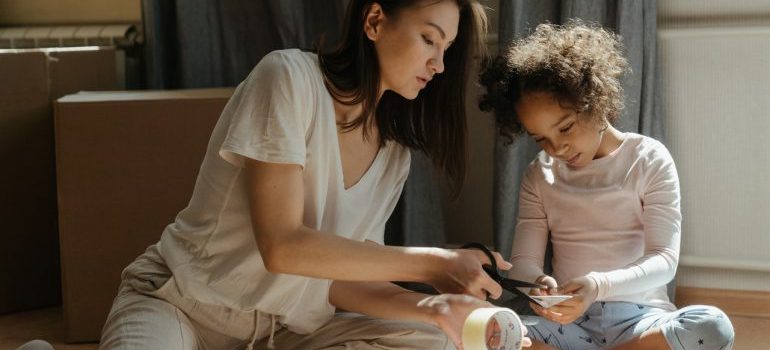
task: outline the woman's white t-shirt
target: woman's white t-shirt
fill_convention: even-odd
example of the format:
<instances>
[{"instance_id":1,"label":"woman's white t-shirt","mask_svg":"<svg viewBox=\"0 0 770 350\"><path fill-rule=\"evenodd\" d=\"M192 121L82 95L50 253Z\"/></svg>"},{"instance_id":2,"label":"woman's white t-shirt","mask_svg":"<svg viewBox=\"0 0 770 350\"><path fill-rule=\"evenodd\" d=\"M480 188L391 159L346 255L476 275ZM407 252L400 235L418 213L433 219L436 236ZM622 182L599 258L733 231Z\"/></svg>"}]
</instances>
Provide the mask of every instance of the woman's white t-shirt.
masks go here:
<instances>
[{"instance_id":1,"label":"woman's white t-shirt","mask_svg":"<svg viewBox=\"0 0 770 350\"><path fill-rule=\"evenodd\" d=\"M213 132L189 204L165 230L159 243L159 249L182 294L207 304L219 305L243 311L259 311L278 316L278 320L294 332L310 333L333 317L334 307L328 303L328 290L332 281L285 274L274 274L266 270L256 245L250 218L246 182L242 172L245 158L274 163L298 164L303 167L304 212L303 223L310 228L360 241L369 240L382 243L386 221L396 205L408 173L410 161L409 150L390 140L379 151L370 168L354 186L345 190L339 150L335 112L332 98L325 86L316 55L294 49L272 52L264 57L246 79L238 86L223 112ZM339 256L344 257L347 252L339 251Z\"/></svg>"}]
</instances>

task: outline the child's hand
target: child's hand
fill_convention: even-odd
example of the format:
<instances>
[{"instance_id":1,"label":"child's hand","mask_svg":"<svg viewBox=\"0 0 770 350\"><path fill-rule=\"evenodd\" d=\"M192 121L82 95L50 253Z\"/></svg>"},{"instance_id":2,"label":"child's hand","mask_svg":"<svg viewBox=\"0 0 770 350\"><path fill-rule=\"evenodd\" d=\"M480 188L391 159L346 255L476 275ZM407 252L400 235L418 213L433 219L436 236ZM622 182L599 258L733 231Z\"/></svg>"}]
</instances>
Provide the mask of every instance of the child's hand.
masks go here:
<instances>
[{"instance_id":1,"label":"child's hand","mask_svg":"<svg viewBox=\"0 0 770 350\"><path fill-rule=\"evenodd\" d=\"M531 288L529 295L548 295L552 294L557 290L558 284L552 276L544 275L537 278L534 283L536 283L547 286L547 288Z\"/></svg>"},{"instance_id":2,"label":"child's hand","mask_svg":"<svg viewBox=\"0 0 770 350\"><path fill-rule=\"evenodd\" d=\"M553 277L547 275L543 275L536 279L535 282L544 285L548 288L531 288L529 294L532 295L550 295L555 293L558 287L558 283L556 281ZM548 309L546 309L537 304L530 302L529 304L533 311L538 315L549 320L553 320L553 317L557 317ZM557 316L561 316L560 314Z\"/></svg>"},{"instance_id":3,"label":"child's hand","mask_svg":"<svg viewBox=\"0 0 770 350\"><path fill-rule=\"evenodd\" d=\"M557 290L559 294L570 295L574 295L572 298L552 307L548 311L552 317L545 317L548 319L561 324L571 323L583 315L590 305L595 301L598 292L598 288L595 281L589 277L584 276L571 280Z\"/></svg>"}]
</instances>

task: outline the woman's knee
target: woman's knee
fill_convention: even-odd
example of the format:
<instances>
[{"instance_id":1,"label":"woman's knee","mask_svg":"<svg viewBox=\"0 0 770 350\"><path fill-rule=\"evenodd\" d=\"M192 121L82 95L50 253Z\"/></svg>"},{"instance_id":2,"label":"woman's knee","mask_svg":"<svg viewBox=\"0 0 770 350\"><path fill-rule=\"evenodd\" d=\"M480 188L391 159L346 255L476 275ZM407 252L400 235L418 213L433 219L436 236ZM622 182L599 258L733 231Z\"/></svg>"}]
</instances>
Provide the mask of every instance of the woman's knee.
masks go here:
<instances>
[{"instance_id":1,"label":"woman's knee","mask_svg":"<svg viewBox=\"0 0 770 350\"><path fill-rule=\"evenodd\" d=\"M380 330L382 334L375 342L387 348L410 349L426 349L449 350L455 350L456 348L450 338L440 329L434 326L422 323L412 322L384 321L386 322ZM377 336L376 332L371 335Z\"/></svg>"},{"instance_id":2,"label":"woman's knee","mask_svg":"<svg viewBox=\"0 0 770 350\"><path fill-rule=\"evenodd\" d=\"M419 348L430 349L439 349L454 350L455 348L450 338L440 329L434 326L418 324L418 326L412 329L414 333L405 336L409 339L407 342L412 342L416 345L425 346Z\"/></svg>"},{"instance_id":3,"label":"woman's knee","mask_svg":"<svg viewBox=\"0 0 770 350\"><path fill-rule=\"evenodd\" d=\"M45 341L41 340L34 340L24 344L20 347L19 347L15 350L52 350L54 349L51 344Z\"/></svg>"},{"instance_id":4,"label":"woman's knee","mask_svg":"<svg viewBox=\"0 0 770 350\"><path fill-rule=\"evenodd\" d=\"M99 350L128 349L197 349L197 338L194 326L187 316L173 305L163 300L135 293L129 293L116 300L103 328Z\"/></svg>"}]
</instances>

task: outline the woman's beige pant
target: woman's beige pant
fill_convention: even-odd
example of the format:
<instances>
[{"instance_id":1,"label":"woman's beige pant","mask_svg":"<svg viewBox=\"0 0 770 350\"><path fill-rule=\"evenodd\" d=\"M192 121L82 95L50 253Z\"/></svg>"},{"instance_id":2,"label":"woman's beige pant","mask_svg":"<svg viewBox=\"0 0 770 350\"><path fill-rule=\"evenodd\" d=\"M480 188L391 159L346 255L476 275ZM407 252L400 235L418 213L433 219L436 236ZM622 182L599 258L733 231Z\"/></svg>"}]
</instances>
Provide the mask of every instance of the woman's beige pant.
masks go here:
<instances>
[{"instance_id":1,"label":"woman's beige pant","mask_svg":"<svg viewBox=\"0 0 770 350\"><path fill-rule=\"evenodd\" d=\"M173 277L169 278L169 273L156 251L151 247L146 253L124 271L123 283L103 329L100 350L141 350L246 349L255 337L254 349L266 349L272 332L275 349L440 349L455 349L442 330L422 323L384 320L351 313L338 313L332 320L312 334L296 334L275 323L269 314L244 312L223 307L203 304L180 294Z\"/></svg>"}]
</instances>

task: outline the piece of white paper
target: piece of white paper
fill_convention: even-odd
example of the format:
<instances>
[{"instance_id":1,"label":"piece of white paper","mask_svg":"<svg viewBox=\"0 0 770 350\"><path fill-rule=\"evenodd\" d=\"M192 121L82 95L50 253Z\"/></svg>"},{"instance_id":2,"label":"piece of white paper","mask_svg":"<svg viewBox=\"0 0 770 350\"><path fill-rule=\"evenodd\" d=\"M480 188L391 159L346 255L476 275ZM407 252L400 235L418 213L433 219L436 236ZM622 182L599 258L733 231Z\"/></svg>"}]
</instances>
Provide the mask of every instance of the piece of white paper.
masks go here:
<instances>
[{"instance_id":1,"label":"piece of white paper","mask_svg":"<svg viewBox=\"0 0 770 350\"><path fill-rule=\"evenodd\" d=\"M564 301L572 298L572 295L546 295L542 296L530 295L540 306L544 308L548 308Z\"/></svg>"}]
</instances>

